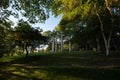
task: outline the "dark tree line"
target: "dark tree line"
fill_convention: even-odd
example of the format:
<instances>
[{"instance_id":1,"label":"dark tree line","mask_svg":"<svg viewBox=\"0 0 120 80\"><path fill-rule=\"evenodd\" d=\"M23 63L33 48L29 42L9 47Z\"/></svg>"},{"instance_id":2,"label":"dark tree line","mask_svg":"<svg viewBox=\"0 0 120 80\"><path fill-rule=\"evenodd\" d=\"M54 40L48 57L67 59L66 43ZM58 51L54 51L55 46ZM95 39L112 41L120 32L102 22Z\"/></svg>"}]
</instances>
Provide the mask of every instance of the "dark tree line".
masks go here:
<instances>
[{"instance_id":1,"label":"dark tree line","mask_svg":"<svg viewBox=\"0 0 120 80\"><path fill-rule=\"evenodd\" d=\"M14 28L12 28L8 23L10 22L3 23L5 22L1 21L0 26L1 30L0 28L0 44L1 42L0 47L0 57L2 57L4 55L13 55L18 49L20 54L21 52L21 54L25 52L26 50L26 58L28 55L29 51L31 51L31 49L33 50L35 50L35 48L42 44L46 44L45 43L47 40L47 38L41 34L42 30L41 29L36 27L36 28L30 26L28 22L21 20L17 23L19 24ZM30 50L27 49L29 49L30 47ZM7 26L6 24L7 24L8 24Z\"/></svg>"}]
</instances>

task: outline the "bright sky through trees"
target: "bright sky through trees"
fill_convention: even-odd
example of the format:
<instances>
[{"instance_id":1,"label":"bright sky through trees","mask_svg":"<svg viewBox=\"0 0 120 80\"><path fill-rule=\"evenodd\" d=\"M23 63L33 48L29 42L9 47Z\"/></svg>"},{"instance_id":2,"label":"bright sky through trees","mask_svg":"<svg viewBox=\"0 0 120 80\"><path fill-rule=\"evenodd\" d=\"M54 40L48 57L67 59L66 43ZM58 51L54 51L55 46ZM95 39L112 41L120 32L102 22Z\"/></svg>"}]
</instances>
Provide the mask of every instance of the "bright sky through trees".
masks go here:
<instances>
[{"instance_id":1,"label":"bright sky through trees","mask_svg":"<svg viewBox=\"0 0 120 80\"><path fill-rule=\"evenodd\" d=\"M33 24L33 27L39 27L43 29L43 31L51 30L51 31L58 25L61 18L61 16L55 17L51 15L53 14L50 14L50 17L44 22L46 23L39 23ZM16 25L18 21L19 20L13 17L14 16L10 16L9 19L14 22L14 26L16 26ZM26 18L21 17L19 19L24 19Z\"/></svg>"},{"instance_id":2,"label":"bright sky through trees","mask_svg":"<svg viewBox=\"0 0 120 80\"><path fill-rule=\"evenodd\" d=\"M43 29L43 31L52 30L58 25L61 18L61 16L59 16L55 18L55 17L51 15L50 18L45 21L45 23L40 24L42 23L38 23L34 26L41 26L39 27Z\"/></svg>"}]
</instances>

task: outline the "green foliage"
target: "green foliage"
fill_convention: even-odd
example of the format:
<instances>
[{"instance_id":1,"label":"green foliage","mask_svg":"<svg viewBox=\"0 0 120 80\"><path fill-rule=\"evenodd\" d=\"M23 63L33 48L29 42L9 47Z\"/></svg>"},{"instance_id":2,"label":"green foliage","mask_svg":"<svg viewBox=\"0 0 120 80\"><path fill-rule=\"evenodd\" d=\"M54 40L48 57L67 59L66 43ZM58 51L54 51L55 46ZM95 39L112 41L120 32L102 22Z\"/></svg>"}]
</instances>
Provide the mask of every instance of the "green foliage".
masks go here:
<instances>
[{"instance_id":1,"label":"green foliage","mask_svg":"<svg viewBox=\"0 0 120 80\"><path fill-rule=\"evenodd\" d=\"M2 57L5 52L8 56L8 54L6 53L10 52L8 53L12 52L14 47L12 46L14 45L13 42L10 41L11 38L10 37L9 30L11 29L10 25L11 27L11 23L9 22L0 20L0 57Z\"/></svg>"},{"instance_id":2,"label":"green foliage","mask_svg":"<svg viewBox=\"0 0 120 80\"><path fill-rule=\"evenodd\" d=\"M119 17L120 16L119 11L120 13L119 0L113 1L115 0L73 0L55 0L55 4L53 4L53 13L56 15L62 14L62 18L58 27L60 31L60 27L63 34L64 33L65 36L72 35L72 40L71 38L72 44L76 43L80 46L78 47L81 48L89 50L89 49L92 50L92 48L97 48L100 50L101 47L101 51L105 51L105 47L107 52L108 50L106 46L109 46L110 48L110 44L112 44L111 47L112 48L114 47L115 50L115 47L112 43L114 43L114 40L111 36L112 33L112 36L117 32L119 34L119 28L117 28L118 30L117 29L114 33L116 22L120 21L119 20L118 18L115 18L115 16ZM116 49L118 49L117 46L118 48L117 44L115 44L114 45L116 45ZM119 41L116 42L119 43Z\"/></svg>"},{"instance_id":3,"label":"green foliage","mask_svg":"<svg viewBox=\"0 0 120 80\"><path fill-rule=\"evenodd\" d=\"M16 28L11 28L11 22L6 21L2 20L2 22L0 19L0 58L4 56L13 56L14 54L17 55L22 54L24 52L25 48L27 53L28 51L27 47L28 48L29 47L31 47L31 51L35 49L37 47L42 44L46 44L47 40L47 37L46 37L41 34L42 31L43 30L37 27L35 28L31 27L31 25L29 25L29 23L22 20L19 21L18 26L14 27Z\"/></svg>"},{"instance_id":4,"label":"green foliage","mask_svg":"<svg viewBox=\"0 0 120 80\"><path fill-rule=\"evenodd\" d=\"M64 15L67 19L71 19L75 17L77 16L75 15L80 15L80 17L84 19L85 18L90 17L92 15L96 14L96 11L94 5L97 5L97 10L99 11L104 5L104 0L73 0L75 1L71 0L66 0L68 1L64 0L55 0L55 4L53 4L53 13L57 15L59 14L63 14L63 17Z\"/></svg>"},{"instance_id":5,"label":"green foliage","mask_svg":"<svg viewBox=\"0 0 120 80\"><path fill-rule=\"evenodd\" d=\"M12 15L16 17L20 16L19 15L18 12L20 12L23 16L27 18L29 22L34 23L38 22L42 22L48 18L49 16L49 10L52 3L52 0L4 0L6 1L0 0L0 19L2 19L2 20L7 18L7 20L9 16ZM12 9L7 9L10 8Z\"/></svg>"},{"instance_id":6,"label":"green foliage","mask_svg":"<svg viewBox=\"0 0 120 80\"><path fill-rule=\"evenodd\" d=\"M5 36L4 27L3 29L0 25L0 57L2 57L4 51L5 45L5 40L4 42Z\"/></svg>"},{"instance_id":7,"label":"green foliage","mask_svg":"<svg viewBox=\"0 0 120 80\"><path fill-rule=\"evenodd\" d=\"M27 23L29 22L26 22L22 20L20 21L19 22L17 27L15 27L15 31L14 31L16 40L16 44L22 48L23 48L23 51L25 47L27 53L28 55L28 51L27 48L30 47L35 48L41 44L46 43L44 42L48 40L46 40L47 38L41 35L41 30L39 28L35 28L31 27L32 26Z\"/></svg>"}]
</instances>

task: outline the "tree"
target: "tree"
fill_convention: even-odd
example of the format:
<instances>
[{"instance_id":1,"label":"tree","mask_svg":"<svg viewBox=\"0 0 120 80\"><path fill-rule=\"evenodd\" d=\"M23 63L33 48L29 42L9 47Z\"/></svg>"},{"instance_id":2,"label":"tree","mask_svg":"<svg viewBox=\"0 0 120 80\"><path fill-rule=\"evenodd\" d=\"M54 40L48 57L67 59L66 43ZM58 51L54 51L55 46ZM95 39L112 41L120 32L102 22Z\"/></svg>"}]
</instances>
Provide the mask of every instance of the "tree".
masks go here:
<instances>
[{"instance_id":1,"label":"tree","mask_svg":"<svg viewBox=\"0 0 120 80\"><path fill-rule=\"evenodd\" d=\"M60 45L60 51L63 52L64 42L63 43L64 38L63 40L64 34L62 30L62 27L59 25L55 27L56 36L58 40L58 45ZM58 47L59 49L59 46Z\"/></svg>"},{"instance_id":2,"label":"tree","mask_svg":"<svg viewBox=\"0 0 120 80\"><path fill-rule=\"evenodd\" d=\"M5 1L1 0L0 1L0 18L1 20L6 19L8 19L9 16L12 15L16 17L20 16L19 15L20 12L24 17L28 18L28 22L29 21L32 23L38 22L38 21L42 22L48 18L49 14L48 14L50 6L51 6L53 0L3 0Z\"/></svg>"},{"instance_id":3,"label":"tree","mask_svg":"<svg viewBox=\"0 0 120 80\"><path fill-rule=\"evenodd\" d=\"M57 14L55 15L64 14L62 15L66 17L66 19L70 20L68 19L73 19L75 17L79 15L78 20L80 17L80 20L84 20L83 21L87 19L90 19L91 17L96 15L99 21L100 25L99 28L100 26L101 33L105 44L106 52L107 57L109 54L110 48L110 44L112 32L112 30L114 26L114 20L113 16L117 13L118 13L120 9L119 8L119 0L113 1L115 0L73 0L75 1L71 0L55 0L55 4L53 4L53 13ZM103 22L106 22L107 21L111 23L111 25L108 25ZM103 13L108 17L104 18L104 15L102 15ZM114 8L114 13L113 11ZM107 27L110 26L109 28ZM106 28L108 29L105 29Z\"/></svg>"},{"instance_id":4,"label":"tree","mask_svg":"<svg viewBox=\"0 0 120 80\"><path fill-rule=\"evenodd\" d=\"M72 49L72 44L74 39L72 38L74 37L77 30L78 25L79 21L78 23L79 18L78 20L77 17L70 20L67 20L66 17L63 16L58 26L57 25L57 29L62 33L62 36L63 34L65 39L66 37L66 41L64 38L65 42L67 42L69 46L68 47L69 51L73 50Z\"/></svg>"},{"instance_id":5,"label":"tree","mask_svg":"<svg viewBox=\"0 0 120 80\"><path fill-rule=\"evenodd\" d=\"M48 43L47 51L53 50L51 51L54 52L54 44L52 48L53 40L52 33L49 29L48 31L43 32L43 36L47 37L47 45Z\"/></svg>"},{"instance_id":6,"label":"tree","mask_svg":"<svg viewBox=\"0 0 120 80\"><path fill-rule=\"evenodd\" d=\"M12 46L12 44L10 41L10 38L8 37L10 29L11 29L11 22L6 21L4 20L0 20L0 59L2 57L4 53L8 53L9 52L10 53L13 49L13 47L11 47L11 48L10 50L8 46Z\"/></svg>"},{"instance_id":7,"label":"tree","mask_svg":"<svg viewBox=\"0 0 120 80\"><path fill-rule=\"evenodd\" d=\"M52 52L57 52L58 48L57 44L58 45L57 39L58 37L58 32L54 30L51 34L52 46L51 44L52 48Z\"/></svg>"},{"instance_id":8,"label":"tree","mask_svg":"<svg viewBox=\"0 0 120 80\"><path fill-rule=\"evenodd\" d=\"M2 21L0 21L0 59L3 55L5 46L5 40L4 42L5 34L4 27L2 26L4 26Z\"/></svg>"},{"instance_id":9,"label":"tree","mask_svg":"<svg viewBox=\"0 0 120 80\"><path fill-rule=\"evenodd\" d=\"M21 44L23 45L23 49L27 50L26 51L26 56L27 58L29 51L28 53L28 48L32 47L36 47L43 43L45 43L46 39L45 37L41 35L41 30L38 29L40 28L34 28L29 25L28 22L26 22L22 20L20 21L19 22L17 27L15 27L15 32L14 30L16 37L16 41L19 41L17 42L22 43L19 45L18 43L18 46L22 45Z\"/></svg>"}]
</instances>

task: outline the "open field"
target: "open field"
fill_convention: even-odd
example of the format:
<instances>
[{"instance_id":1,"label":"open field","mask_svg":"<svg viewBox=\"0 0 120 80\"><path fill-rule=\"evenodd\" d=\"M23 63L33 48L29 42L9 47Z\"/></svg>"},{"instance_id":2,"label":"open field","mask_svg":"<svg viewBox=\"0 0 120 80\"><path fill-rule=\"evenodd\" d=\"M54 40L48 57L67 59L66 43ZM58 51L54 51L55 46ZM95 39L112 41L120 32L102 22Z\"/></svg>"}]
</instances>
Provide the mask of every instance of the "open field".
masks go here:
<instances>
[{"instance_id":1,"label":"open field","mask_svg":"<svg viewBox=\"0 0 120 80\"><path fill-rule=\"evenodd\" d=\"M27 58L23 57L25 56L9 57L3 57L5 58L0 59L0 80L120 80L120 56L109 56L107 57L103 55L92 52L85 52L81 53L76 52L72 53L43 53L45 54L40 53L36 53L32 54Z\"/></svg>"}]
</instances>

